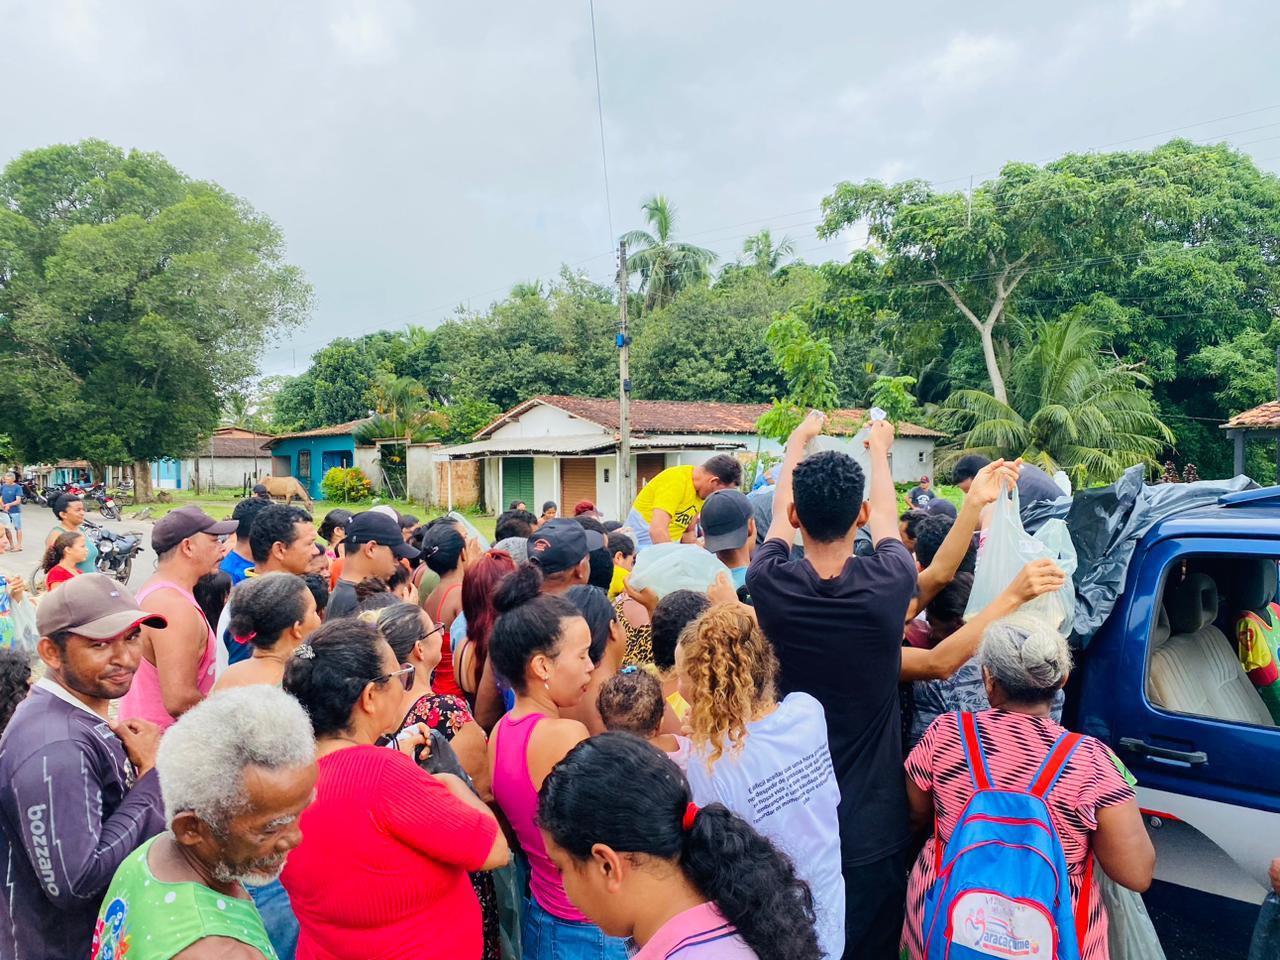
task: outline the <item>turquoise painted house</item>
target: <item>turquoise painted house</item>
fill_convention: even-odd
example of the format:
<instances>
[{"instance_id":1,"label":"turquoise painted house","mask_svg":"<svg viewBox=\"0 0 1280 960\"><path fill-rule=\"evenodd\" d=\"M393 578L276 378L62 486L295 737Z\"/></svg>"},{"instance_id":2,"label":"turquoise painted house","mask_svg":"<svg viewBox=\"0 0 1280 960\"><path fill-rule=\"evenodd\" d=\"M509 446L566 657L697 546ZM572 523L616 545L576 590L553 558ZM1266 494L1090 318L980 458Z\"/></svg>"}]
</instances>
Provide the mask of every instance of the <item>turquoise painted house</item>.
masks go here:
<instances>
[{"instance_id":1,"label":"turquoise painted house","mask_svg":"<svg viewBox=\"0 0 1280 960\"><path fill-rule=\"evenodd\" d=\"M321 482L326 472L333 467L350 467L354 465L355 451L354 432L369 421L365 418L342 424L275 437L263 445L270 450L272 461L272 475L279 477L292 476L299 480L313 499L321 499Z\"/></svg>"}]
</instances>

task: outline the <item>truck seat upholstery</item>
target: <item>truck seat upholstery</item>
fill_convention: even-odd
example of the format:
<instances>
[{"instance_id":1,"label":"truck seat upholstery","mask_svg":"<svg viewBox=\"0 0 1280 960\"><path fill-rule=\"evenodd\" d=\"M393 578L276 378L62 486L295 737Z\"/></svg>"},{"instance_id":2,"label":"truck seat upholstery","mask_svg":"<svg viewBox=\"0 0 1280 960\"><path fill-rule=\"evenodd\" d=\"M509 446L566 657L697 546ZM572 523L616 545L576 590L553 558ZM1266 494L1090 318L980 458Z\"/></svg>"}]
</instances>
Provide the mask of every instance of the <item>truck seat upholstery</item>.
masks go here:
<instances>
[{"instance_id":1,"label":"truck seat upholstery","mask_svg":"<svg viewBox=\"0 0 1280 960\"><path fill-rule=\"evenodd\" d=\"M1234 646L1214 623L1218 614L1219 599L1217 585L1208 575L1195 573L1166 592L1168 633L1162 638L1159 619L1152 635L1152 650L1148 667L1147 692L1152 703L1174 712L1269 727L1275 725L1263 701L1244 672L1236 656Z\"/></svg>"}]
</instances>

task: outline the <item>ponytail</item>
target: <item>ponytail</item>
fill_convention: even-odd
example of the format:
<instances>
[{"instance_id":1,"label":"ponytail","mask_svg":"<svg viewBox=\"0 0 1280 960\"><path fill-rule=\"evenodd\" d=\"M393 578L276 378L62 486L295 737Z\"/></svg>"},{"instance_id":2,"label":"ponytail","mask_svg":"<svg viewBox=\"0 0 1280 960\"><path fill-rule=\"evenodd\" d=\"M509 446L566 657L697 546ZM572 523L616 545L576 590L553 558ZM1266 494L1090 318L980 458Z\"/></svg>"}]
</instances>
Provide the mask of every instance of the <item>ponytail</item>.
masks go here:
<instances>
[{"instance_id":1,"label":"ponytail","mask_svg":"<svg viewBox=\"0 0 1280 960\"><path fill-rule=\"evenodd\" d=\"M816 933L813 898L807 884L800 880L790 859L749 825L718 802L702 809L692 808L689 786L679 768L660 750L627 733L604 733L579 744L553 768L539 792L539 824L574 860L589 861L594 844L605 844L620 853L638 853L678 863L689 882L714 904L761 960L818 960L821 956Z\"/></svg>"},{"instance_id":2,"label":"ponytail","mask_svg":"<svg viewBox=\"0 0 1280 960\"><path fill-rule=\"evenodd\" d=\"M497 673L520 694L526 690L526 668L533 657L539 654L554 655L558 648L565 620L583 616L576 607L563 597L540 593L544 577L534 564L525 564L518 567L499 582L494 598L494 605L499 614L489 639L489 656Z\"/></svg>"}]
</instances>

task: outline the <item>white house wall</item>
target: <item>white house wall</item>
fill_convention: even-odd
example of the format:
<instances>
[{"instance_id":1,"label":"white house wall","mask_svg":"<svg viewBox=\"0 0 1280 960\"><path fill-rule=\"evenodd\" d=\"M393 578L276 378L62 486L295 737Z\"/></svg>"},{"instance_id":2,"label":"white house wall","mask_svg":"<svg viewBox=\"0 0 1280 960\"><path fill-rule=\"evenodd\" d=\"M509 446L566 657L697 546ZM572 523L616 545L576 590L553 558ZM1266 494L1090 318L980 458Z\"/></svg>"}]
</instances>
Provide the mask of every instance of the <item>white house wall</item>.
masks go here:
<instances>
[{"instance_id":1,"label":"white house wall","mask_svg":"<svg viewBox=\"0 0 1280 960\"><path fill-rule=\"evenodd\" d=\"M603 514L605 519L619 519L617 498L620 487L617 478L617 455L611 455L596 457L596 495L595 502L597 509Z\"/></svg>"},{"instance_id":2,"label":"white house wall","mask_svg":"<svg viewBox=\"0 0 1280 960\"><path fill-rule=\"evenodd\" d=\"M533 457L534 479L534 502L529 504L530 511L540 516L542 504L549 500L557 503L563 512L564 505L560 503L559 473L555 457Z\"/></svg>"},{"instance_id":3,"label":"white house wall","mask_svg":"<svg viewBox=\"0 0 1280 960\"><path fill-rule=\"evenodd\" d=\"M608 432L597 425L577 418L562 410L542 404L537 404L516 420L506 424L494 431L492 438L561 437L565 436L602 435Z\"/></svg>"},{"instance_id":4,"label":"white house wall","mask_svg":"<svg viewBox=\"0 0 1280 960\"><path fill-rule=\"evenodd\" d=\"M224 457L205 457L199 458L199 482L202 489L211 486L218 489L242 490L246 475L250 477L250 487L256 482L254 458ZM196 473L196 459L188 458L182 461L183 488L187 487L195 481ZM264 451L257 461L257 477L269 476L271 472L271 455Z\"/></svg>"}]
</instances>

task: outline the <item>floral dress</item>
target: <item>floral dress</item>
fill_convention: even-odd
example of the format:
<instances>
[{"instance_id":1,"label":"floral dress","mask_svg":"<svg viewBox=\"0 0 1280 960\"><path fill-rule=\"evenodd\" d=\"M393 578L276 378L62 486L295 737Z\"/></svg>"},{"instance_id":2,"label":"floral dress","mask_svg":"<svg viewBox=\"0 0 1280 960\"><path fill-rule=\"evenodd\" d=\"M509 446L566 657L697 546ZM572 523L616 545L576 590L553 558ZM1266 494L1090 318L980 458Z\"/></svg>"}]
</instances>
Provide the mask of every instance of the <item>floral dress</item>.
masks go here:
<instances>
[{"instance_id":1,"label":"floral dress","mask_svg":"<svg viewBox=\"0 0 1280 960\"><path fill-rule=\"evenodd\" d=\"M467 702L455 696L431 693L419 698L409 710L402 722L401 729L417 723L424 723L450 741L469 722L475 721ZM470 874L472 884L481 908L484 944L482 960L500 960L501 953L500 930L497 895L492 874L484 871Z\"/></svg>"}]
</instances>

